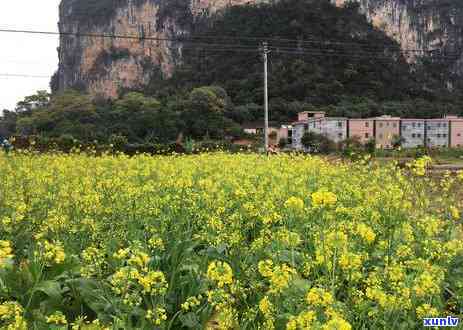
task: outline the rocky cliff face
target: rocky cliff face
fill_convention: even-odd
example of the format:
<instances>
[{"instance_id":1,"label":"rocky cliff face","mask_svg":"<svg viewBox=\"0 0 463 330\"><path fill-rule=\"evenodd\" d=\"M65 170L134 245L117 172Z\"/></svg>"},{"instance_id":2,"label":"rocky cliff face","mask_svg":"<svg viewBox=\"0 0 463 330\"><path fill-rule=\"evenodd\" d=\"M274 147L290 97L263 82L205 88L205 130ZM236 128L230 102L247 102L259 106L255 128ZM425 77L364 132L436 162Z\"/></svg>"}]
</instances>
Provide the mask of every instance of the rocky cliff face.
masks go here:
<instances>
[{"instance_id":1,"label":"rocky cliff face","mask_svg":"<svg viewBox=\"0 0 463 330\"><path fill-rule=\"evenodd\" d=\"M117 97L121 89L132 89L146 85L155 71L168 77L181 60L182 44L171 40L187 35L196 21L228 6L244 4L248 0L100 0L96 1L82 0L62 0L60 7L60 16L59 29L62 34L59 51L59 69L57 75L57 87L61 90L71 87L86 90L95 96L110 98ZM135 38L114 38L89 35L87 34L132 36ZM81 36L65 35L68 33L77 33Z\"/></svg>"},{"instance_id":2,"label":"rocky cliff face","mask_svg":"<svg viewBox=\"0 0 463 330\"><path fill-rule=\"evenodd\" d=\"M396 40L401 46L407 58L413 63L419 56L433 56L433 54L443 56L452 72L463 74L463 1L459 0L353 0L360 4L360 10L374 26L382 30L390 37ZM342 7L352 0L331 0L333 4Z\"/></svg>"},{"instance_id":3,"label":"rocky cliff face","mask_svg":"<svg viewBox=\"0 0 463 330\"><path fill-rule=\"evenodd\" d=\"M198 21L229 6L256 2L261 0L61 0L59 29L63 34L60 41L59 56L60 63L57 78L58 89L73 87L86 90L92 94L112 98L117 97L121 89L132 89L145 86L154 74L169 76L182 59L182 44L171 40L178 37L187 36ZM361 12L365 14L369 21L399 43L404 50L410 62L414 61L421 56L430 56L434 53L448 56L446 65L455 73L463 74L463 0L354 0L359 3ZM88 33L110 35L129 35L135 38L116 38L89 36ZM352 0L329 0L335 5L343 6ZM79 38L65 33L80 33ZM152 40L137 38L146 37Z\"/></svg>"}]
</instances>

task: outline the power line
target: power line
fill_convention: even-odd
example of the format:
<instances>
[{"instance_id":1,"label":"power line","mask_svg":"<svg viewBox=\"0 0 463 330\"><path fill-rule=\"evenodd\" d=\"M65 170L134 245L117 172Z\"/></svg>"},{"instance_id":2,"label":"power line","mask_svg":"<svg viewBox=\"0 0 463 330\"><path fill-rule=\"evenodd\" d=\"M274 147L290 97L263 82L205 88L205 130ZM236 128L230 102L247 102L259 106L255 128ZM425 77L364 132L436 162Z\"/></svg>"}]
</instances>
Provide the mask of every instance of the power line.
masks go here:
<instances>
[{"instance_id":1,"label":"power line","mask_svg":"<svg viewBox=\"0 0 463 330\"><path fill-rule=\"evenodd\" d=\"M277 46L269 46L269 48L278 54L310 55L335 56L339 57L360 58L382 59L390 61L393 60L396 55L396 59L401 58L403 54L394 54L388 55L384 52L374 52L361 50L347 49L320 49L304 48L300 47L296 48ZM220 50L227 50L239 52L243 49L252 52L258 51L252 47L237 48L226 44L192 44L194 45L184 46L183 49L191 49L189 50L198 49L211 51ZM455 53L453 56L435 55L429 58L432 59L439 59L456 60L459 55Z\"/></svg>"},{"instance_id":2,"label":"power line","mask_svg":"<svg viewBox=\"0 0 463 330\"><path fill-rule=\"evenodd\" d=\"M187 44L182 46L182 50L202 50L210 52L243 52L256 53L260 50L255 46L245 45L237 43L233 44L219 43L207 43L179 38L162 38L141 36L109 34L58 32L23 30L0 29L0 32L11 33L23 33L45 35L73 36L78 37L93 37L114 38L133 39L141 41L145 40L168 41L181 41ZM362 49L347 48L343 49L319 48L288 47L286 46L272 45L267 48L273 51L273 54L300 55L330 57L346 57L356 59L369 59L379 61L392 61L394 57L385 55L385 50L373 52ZM15 74L0 74L1 77L48 78L51 76L39 75ZM430 57L433 59L447 59L455 60L455 57L440 55ZM301 40L278 38L264 38L264 40L276 40L295 41L299 42ZM246 39L257 40L257 37L236 37L235 40ZM219 39L228 37L209 36L209 38ZM405 49L404 51L415 51Z\"/></svg>"},{"instance_id":3,"label":"power line","mask_svg":"<svg viewBox=\"0 0 463 330\"><path fill-rule=\"evenodd\" d=\"M387 56L378 52L377 53L371 52L355 52L349 53L333 50L326 49L322 50L315 49L313 50L309 49L297 48L289 49L291 48L275 47L270 47L275 53L290 54L303 54L318 55L331 56L329 55L344 57L370 58L381 59L386 59L391 60L392 58L391 56ZM430 57L432 58L451 59L455 60L457 55L453 56L447 56L441 55Z\"/></svg>"},{"instance_id":4,"label":"power line","mask_svg":"<svg viewBox=\"0 0 463 330\"><path fill-rule=\"evenodd\" d=\"M244 40L249 40L258 41L259 43L263 40L269 41L284 42L306 43L313 44L320 44L320 43L332 45L339 44L345 45L349 44L355 46L367 46L360 41L355 42L353 41L338 41L320 40L319 36L310 35L306 35L302 38L298 39L294 39L278 37L260 36L228 36L220 36L221 39ZM214 39L219 36L208 34L203 34L188 37L191 39ZM406 52L427 53L432 53L434 50L414 49L406 49ZM137 21L138 24L143 26L149 24L153 24L153 22L149 22ZM390 46L394 46L397 51L404 50L398 45L392 43ZM67 32L54 32L59 35L70 34ZM95 15L98 17L106 17L103 15ZM378 49L375 47L366 47L373 49ZM88 16L83 14L77 16ZM139 38L141 37L134 36L134 38ZM20 31L25 33L28 31Z\"/></svg>"},{"instance_id":5,"label":"power line","mask_svg":"<svg viewBox=\"0 0 463 330\"><path fill-rule=\"evenodd\" d=\"M16 74L4 73L0 73L0 77L8 77L31 78L37 78L50 79L51 76L42 75L38 75L22 74Z\"/></svg>"},{"instance_id":6,"label":"power line","mask_svg":"<svg viewBox=\"0 0 463 330\"><path fill-rule=\"evenodd\" d=\"M361 43L337 41L333 41L307 38L301 39L292 39L276 37L247 37L222 36L204 35L185 37L179 37L165 38L144 36L115 34L93 33L60 32L50 31L22 30L12 29L0 29L0 32L7 33L19 33L41 35L68 36L81 37L109 38L116 39L129 39L141 41L164 41L179 42L195 44L202 44L194 39L214 39L247 40L260 41L262 40L280 42L288 42L295 43L299 45L304 44L328 45L330 46L334 45L345 46L349 45L358 47L364 45ZM434 51L418 49L401 49L400 46L392 45L395 47L383 49L374 47L366 47L359 49L363 51L382 50L392 50L404 53L425 53L432 54ZM210 44L210 43L205 44L203 45L212 46L226 46L246 48L257 48L254 46L246 45L238 43L231 44L221 43ZM292 47L296 50L301 47Z\"/></svg>"},{"instance_id":7,"label":"power line","mask_svg":"<svg viewBox=\"0 0 463 330\"><path fill-rule=\"evenodd\" d=\"M387 56L386 54L377 52L366 52L362 51L358 52L349 52L349 50L344 51L328 49L321 50L317 49L297 48L270 46L269 49L273 50L273 54L303 55L314 56L321 56L342 57L360 59L371 59L388 61L392 61L394 60L393 56ZM197 46L193 45L193 46L184 47L183 49L190 50L206 50L211 52L218 51L245 52L257 52L257 49L249 49L229 48L223 47L219 48L203 46ZM434 56L430 59L456 60L456 57L439 55L438 56Z\"/></svg>"}]
</instances>

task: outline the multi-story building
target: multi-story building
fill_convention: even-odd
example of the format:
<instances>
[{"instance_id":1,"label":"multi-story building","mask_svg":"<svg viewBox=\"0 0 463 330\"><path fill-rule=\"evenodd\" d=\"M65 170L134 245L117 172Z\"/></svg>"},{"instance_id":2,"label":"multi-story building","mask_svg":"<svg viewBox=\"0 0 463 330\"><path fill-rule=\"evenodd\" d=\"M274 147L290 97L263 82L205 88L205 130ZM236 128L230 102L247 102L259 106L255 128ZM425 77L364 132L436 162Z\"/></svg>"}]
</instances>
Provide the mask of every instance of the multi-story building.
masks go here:
<instances>
[{"instance_id":1,"label":"multi-story building","mask_svg":"<svg viewBox=\"0 0 463 330\"><path fill-rule=\"evenodd\" d=\"M403 139L402 146L405 148L413 148L423 146L425 145L426 131L425 133L426 128L425 124L426 124L424 119L401 119L401 132L400 134Z\"/></svg>"},{"instance_id":2,"label":"multi-story building","mask_svg":"<svg viewBox=\"0 0 463 330\"><path fill-rule=\"evenodd\" d=\"M449 119L450 129L450 146L453 147L463 147L463 118L460 118L456 116L448 116L445 118Z\"/></svg>"},{"instance_id":3,"label":"multi-story building","mask_svg":"<svg viewBox=\"0 0 463 330\"><path fill-rule=\"evenodd\" d=\"M304 149L301 140L303 136L306 132L313 132L324 135L334 142L339 142L348 138L357 138L361 143L365 143L372 139L376 141L377 148L382 148L387 149L392 148L395 140L401 138L401 143L404 148L413 148L422 146L427 147L463 147L463 118L456 116L445 116L444 118L432 119L402 119L398 117L384 116L374 118L360 119L352 119L332 117L326 117L324 112L303 112L298 114L298 121L292 124L292 147L299 150Z\"/></svg>"},{"instance_id":4,"label":"multi-story building","mask_svg":"<svg viewBox=\"0 0 463 330\"><path fill-rule=\"evenodd\" d=\"M375 118L375 139L377 148L389 149L393 147L394 139L400 136L400 117L382 116Z\"/></svg>"},{"instance_id":5,"label":"multi-story building","mask_svg":"<svg viewBox=\"0 0 463 330\"><path fill-rule=\"evenodd\" d=\"M374 138L374 127L375 123L374 119L348 119L348 136L354 138L358 139L361 143L365 143Z\"/></svg>"},{"instance_id":6,"label":"multi-story building","mask_svg":"<svg viewBox=\"0 0 463 330\"><path fill-rule=\"evenodd\" d=\"M295 149L303 149L301 141L302 138L306 132L312 132L323 135L335 142L339 142L345 140L348 136L348 132L347 118L339 117L325 117L325 113L321 112L303 112L298 115L298 122L293 123L292 142L292 147Z\"/></svg>"},{"instance_id":7,"label":"multi-story building","mask_svg":"<svg viewBox=\"0 0 463 330\"><path fill-rule=\"evenodd\" d=\"M327 117L322 118L316 118L308 120L305 124L304 127L305 132L314 132L323 135L327 137L331 140L335 142L339 142L347 138L347 118Z\"/></svg>"},{"instance_id":8,"label":"multi-story building","mask_svg":"<svg viewBox=\"0 0 463 330\"><path fill-rule=\"evenodd\" d=\"M348 138L348 131L347 118L341 117L327 117L322 123L322 130L321 134L325 135L331 140L335 142L340 142Z\"/></svg>"},{"instance_id":9,"label":"multi-story building","mask_svg":"<svg viewBox=\"0 0 463 330\"><path fill-rule=\"evenodd\" d=\"M279 130L279 132L278 141L285 140L288 146L291 145L292 145L292 137L293 127L290 125L289 125L283 124Z\"/></svg>"},{"instance_id":10,"label":"multi-story building","mask_svg":"<svg viewBox=\"0 0 463 330\"><path fill-rule=\"evenodd\" d=\"M305 133L305 123L303 122L298 121L298 122L293 123L291 147L296 150L300 150L304 149L304 147L301 142L303 137Z\"/></svg>"},{"instance_id":11,"label":"multi-story building","mask_svg":"<svg viewBox=\"0 0 463 330\"><path fill-rule=\"evenodd\" d=\"M426 147L448 147L450 138L449 131L450 124L448 118L444 118L440 119L426 119Z\"/></svg>"}]
</instances>

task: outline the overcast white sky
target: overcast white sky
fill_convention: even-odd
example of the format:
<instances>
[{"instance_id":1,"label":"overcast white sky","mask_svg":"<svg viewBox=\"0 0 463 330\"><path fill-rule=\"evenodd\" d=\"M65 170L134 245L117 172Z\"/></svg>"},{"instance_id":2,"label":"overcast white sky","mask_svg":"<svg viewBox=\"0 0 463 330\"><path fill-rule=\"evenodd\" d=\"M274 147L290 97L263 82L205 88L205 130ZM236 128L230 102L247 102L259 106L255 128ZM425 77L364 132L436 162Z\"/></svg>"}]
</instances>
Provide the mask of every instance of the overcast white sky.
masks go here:
<instances>
[{"instance_id":1,"label":"overcast white sky","mask_svg":"<svg viewBox=\"0 0 463 330\"><path fill-rule=\"evenodd\" d=\"M58 36L50 36L6 33L0 32L0 109L14 109L15 104L25 96L33 94L38 90L49 89L49 81L51 76L57 68L58 58L56 49L58 45ZM59 0L18 0L10 1L0 0L0 29L15 29L28 30L57 31ZM45 75L47 78L4 77L5 74Z\"/></svg>"}]
</instances>

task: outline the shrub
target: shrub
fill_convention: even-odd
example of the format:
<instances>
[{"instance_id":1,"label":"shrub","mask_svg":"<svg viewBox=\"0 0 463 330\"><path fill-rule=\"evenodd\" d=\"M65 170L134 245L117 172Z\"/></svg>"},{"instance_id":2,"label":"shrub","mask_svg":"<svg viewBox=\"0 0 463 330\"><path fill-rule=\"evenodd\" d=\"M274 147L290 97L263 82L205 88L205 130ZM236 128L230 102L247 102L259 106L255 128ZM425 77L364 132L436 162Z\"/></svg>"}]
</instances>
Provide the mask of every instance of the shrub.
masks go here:
<instances>
[{"instance_id":1,"label":"shrub","mask_svg":"<svg viewBox=\"0 0 463 330\"><path fill-rule=\"evenodd\" d=\"M302 145L311 153L323 153L325 154L336 151L336 146L334 142L324 135L313 132L306 132L303 136L301 140Z\"/></svg>"}]
</instances>

